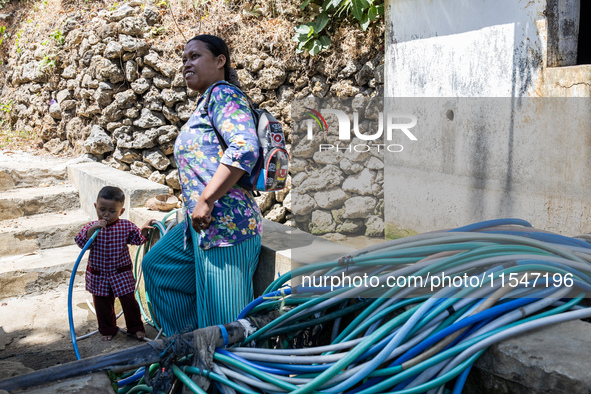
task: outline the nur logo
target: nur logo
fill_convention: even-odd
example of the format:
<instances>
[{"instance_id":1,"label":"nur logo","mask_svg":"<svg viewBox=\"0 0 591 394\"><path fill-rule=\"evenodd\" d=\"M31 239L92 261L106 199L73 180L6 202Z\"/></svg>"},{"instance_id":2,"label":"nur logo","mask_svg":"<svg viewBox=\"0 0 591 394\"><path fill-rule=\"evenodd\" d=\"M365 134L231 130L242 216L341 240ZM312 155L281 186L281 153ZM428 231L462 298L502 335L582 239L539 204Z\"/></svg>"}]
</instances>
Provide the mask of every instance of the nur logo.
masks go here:
<instances>
[{"instance_id":1,"label":"nur logo","mask_svg":"<svg viewBox=\"0 0 591 394\"><path fill-rule=\"evenodd\" d=\"M306 111L304 115L308 115L312 119L307 119L307 139L312 141L314 134L314 124L317 124L321 132L328 132L329 130L327 123L323 115L333 115L337 117L338 125L338 135L339 140L347 141L352 139L351 132L351 122L346 112L336 109L323 109L319 112L311 108L305 107ZM416 136L409 130L417 125L417 117L412 114L387 113L385 117L386 129L386 140L392 141L395 130L401 131L406 137L412 141L417 141ZM361 152L370 150L372 146L377 148L378 152L382 147L391 152L402 152L403 146L399 144L372 144L374 145L361 144L344 146L329 144L320 144L320 151L333 149L338 150ZM353 130L354 136L364 141L374 141L383 136L384 128L384 113L379 111L378 120L378 129L375 133L370 135L361 133L359 129L359 115L356 110L353 114Z\"/></svg>"}]
</instances>

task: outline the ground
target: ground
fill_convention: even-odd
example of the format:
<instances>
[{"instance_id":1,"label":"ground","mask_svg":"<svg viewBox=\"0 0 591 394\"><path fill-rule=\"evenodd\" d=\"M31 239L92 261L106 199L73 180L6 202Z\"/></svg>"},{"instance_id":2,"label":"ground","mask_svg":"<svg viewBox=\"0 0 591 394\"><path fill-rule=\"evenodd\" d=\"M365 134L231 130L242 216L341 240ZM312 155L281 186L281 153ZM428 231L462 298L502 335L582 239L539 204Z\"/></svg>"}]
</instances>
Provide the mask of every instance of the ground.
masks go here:
<instances>
[{"instance_id":1,"label":"ground","mask_svg":"<svg viewBox=\"0 0 591 394\"><path fill-rule=\"evenodd\" d=\"M39 294L7 298L0 301L0 351L0 369L6 373L19 364L24 367L36 370L76 360L69 333L67 299L68 287L64 284ZM88 338L77 341L82 358L117 351L144 343L133 336L128 336L120 332L110 341L101 341L100 336L96 334ZM91 332L97 329L96 318L87 305L86 300L92 301L92 296L84 290L82 277L77 279L73 299L74 320L77 337ZM147 337L154 338L158 331L146 324ZM125 326L124 317L120 317L118 321L120 328Z\"/></svg>"}]
</instances>

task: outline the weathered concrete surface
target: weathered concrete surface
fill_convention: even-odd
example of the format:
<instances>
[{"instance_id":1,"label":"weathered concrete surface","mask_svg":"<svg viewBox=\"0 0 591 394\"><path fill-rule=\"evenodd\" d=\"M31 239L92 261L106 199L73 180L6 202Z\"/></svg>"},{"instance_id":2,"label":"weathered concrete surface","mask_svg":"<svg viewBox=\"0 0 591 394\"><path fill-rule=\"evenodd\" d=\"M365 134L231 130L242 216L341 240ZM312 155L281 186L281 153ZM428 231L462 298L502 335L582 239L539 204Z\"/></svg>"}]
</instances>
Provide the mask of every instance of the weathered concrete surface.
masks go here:
<instances>
[{"instance_id":1,"label":"weathered concrete surface","mask_svg":"<svg viewBox=\"0 0 591 394\"><path fill-rule=\"evenodd\" d=\"M20 152L14 153L0 152L0 191L12 189L16 187L32 187L39 186L41 183L49 185L62 183L67 180L66 163L68 159L63 159L46 156L37 156L27 153Z\"/></svg>"},{"instance_id":2,"label":"weathered concrete surface","mask_svg":"<svg viewBox=\"0 0 591 394\"><path fill-rule=\"evenodd\" d=\"M545 70L544 77L544 95L551 97L591 97L591 64L566 67L549 67Z\"/></svg>"},{"instance_id":3,"label":"weathered concrete surface","mask_svg":"<svg viewBox=\"0 0 591 394\"><path fill-rule=\"evenodd\" d=\"M355 250L345 245L335 243L291 227L264 219L263 225L262 248L258 266L254 278L254 288L255 296L262 295L267 286L281 275L286 273L299 266L319 262L334 260Z\"/></svg>"},{"instance_id":4,"label":"weathered concrete surface","mask_svg":"<svg viewBox=\"0 0 591 394\"><path fill-rule=\"evenodd\" d=\"M528 95L541 84L546 36L544 15L547 0L536 0L525 3L512 0L487 1L483 0L421 0L417 1L387 0L387 12L385 90L385 97L507 97Z\"/></svg>"},{"instance_id":5,"label":"weathered concrete surface","mask_svg":"<svg viewBox=\"0 0 591 394\"><path fill-rule=\"evenodd\" d=\"M390 142L403 144L405 150L395 154L385 153L385 223L394 233L398 230L431 231L499 217L518 217L532 222L536 227L569 235L590 231L586 219L590 213L591 199L587 190L591 189L589 154L591 147L589 109L591 105L590 66L554 67L576 64L572 45L562 46L578 32L577 23L563 20L566 9L575 10L580 0L551 1L423 0L414 1L388 0L384 97L417 98L433 106L432 116L410 111L417 116L417 125L411 129L418 139L413 142L403 137ZM532 111L532 104L541 96L548 107ZM478 100L502 100L494 109ZM563 10L555 13L554 5ZM400 109L398 100L394 109Z\"/></svg>"},{"instance_id":6,"label":"weathered concrete surface","mask_svg":"<svg viewBox=\"0 0 591 394\"><path fill-rule=\"evenodd\" d=\"M0 299L11 297L43 292L54 288L69 281L73 267L81 250L76 244L62 247L41 250L23 255L15 255L0 257ZM84 255L78 268L78 272L82 274L86 268L88 254Z\"/></svg>"},{"instance_id":7,"label":"weathered concrete surface","mask_svg":"<svg viewBox=\"0 0 591 394\"><path fill-rule=\"evenodd\" d=\"M40 249L44 249L69 245L74 244L74 238L78 232L89 220L88 215L81 210L77 210L60 213L49 213L2 221L0 228L0 256L15 255L36 251Z\"/></svg>"},{"instance_id":8,"label":"weathered concrete surface","mask_svg":"<svg viewBox=\"0 0 591 394\"><path fill-rule=\"evenodd\" d=\"M465 393L511 393L518 394L557 393L582 394L591 392L591 380L589 355L591 351L591 323L577 320L549 327L506 340L490 348L476 363L470 374Z\"/></svg>"},{"instance_id":9,"label":"weathered concrete surface","mask_svg":"<svg viewBox=\"0 0 591 394\"><path fill-rule=\"evenodd\" d=\"M0 256L18 255L55 247L74 244L73 237L88 220L88 216L79 209L79 201L76 190L67 183L66 159L38 156L22 152L0 152Z\"/></svg>"},{"instance_id":10,"label":"weathered concrete surface","mask_svg":"<svg viewBox=\"0 0 591 394\"><path fill-rule=\"evenodd\" d=\"M5 377L4 370L15 366L3 364L6 360L36 370L76 360L70 339L67 307L68 283L66 282L38 293L12 297L0 297L0 375ZM92 296L84 288L83 271L78 271L72 298L74 324L77 337L97 330L96 318L87 305L87 300L92 302ZM112 352L137 345L139 341L134 337L119 333L110 341L102 341L97 334L77 342L82 357ZM157 333L153 327L145 325L148 338L154 338ZM125 317L121 316L118 320L119 327L125 327ZM116 312L120 311L119 301L116 301Z\"/></svg>"},{"instance_id":11,"label":"weathered concrete surface","mask_svg":"<svg viewBox=\"0 0 591 394\"><path fill-rule=\"evenodd\" d=\"M99 190L106 185L119 187L124 191L126 195L125 207L126 211L121 217L128 219L130 208L137 207L142 207L149 198L162 194L169 194L169 190L168 186L162 185L134 175L113 168L103 164L94 163L81 163L68 166L68 179L78 188L80 195L80 203L83 210L92 218L96 218L96 213L94 206Z\"/></svg>"},{"instance_id":12,"label":"weathered concrete surface","mask_svg":"<svg viewBox=\"0 0 591 394\"><path fill-rule=\"evenodd\" d=\"M395 101L391 104L403 113L415 113L420 121L413 129L418 141L402 141L404 152L385 154L386 169L384 178L385 220L388 225L423 232L454 227L489 219L515 217L527 220L537 228L571 236L585 233L591 230L587 219L591 213L591 163L588 159L591 151L591 98L523 98L518 103L508 98L433 98L427 99L410 98Z\"/></svg>"},{"instance_id":13,"label":"weathered concrete surface","mask_svg":"<svg viewBox=\"0 0 591 394\"><path fill-rule=\"evenodd\" d=\"M17 188L5 191L0 193L0 220L12 219L24 216L28 216L50 212L65 211L80 208L78 192L70 183L63 184L45 187L27 188Z\"/></svg>"}]
</instances>

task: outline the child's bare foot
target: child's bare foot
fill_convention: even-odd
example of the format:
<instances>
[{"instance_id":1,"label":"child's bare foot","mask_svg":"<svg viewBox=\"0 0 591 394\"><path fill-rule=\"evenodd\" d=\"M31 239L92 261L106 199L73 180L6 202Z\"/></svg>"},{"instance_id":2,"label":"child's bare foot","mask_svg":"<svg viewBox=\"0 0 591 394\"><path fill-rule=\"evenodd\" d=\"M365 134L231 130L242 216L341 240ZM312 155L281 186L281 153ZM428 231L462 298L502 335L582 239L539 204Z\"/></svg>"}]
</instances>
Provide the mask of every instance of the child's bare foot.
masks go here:
<instances>
[{"instance_id":1,"label":"child's bare foot","mask_svg":"<svg viewBox=\"0 0 591 394\"><path fill-rule=\"evenodd\" d=\"M135 334L135 335L139 340L143 340L146 336L145 332L141 331L137 331Z\"/></svg>"},{"instance_id":2,"label":"child's bare foot","mask_svg":"<svg viewBox=\"0 0 591 394\"><path fill-rule=\"evenodd\" d=\"M102 341L108 341L112 340L112 335L102 335L101 338Z\"/></svg>"}]
</instances>

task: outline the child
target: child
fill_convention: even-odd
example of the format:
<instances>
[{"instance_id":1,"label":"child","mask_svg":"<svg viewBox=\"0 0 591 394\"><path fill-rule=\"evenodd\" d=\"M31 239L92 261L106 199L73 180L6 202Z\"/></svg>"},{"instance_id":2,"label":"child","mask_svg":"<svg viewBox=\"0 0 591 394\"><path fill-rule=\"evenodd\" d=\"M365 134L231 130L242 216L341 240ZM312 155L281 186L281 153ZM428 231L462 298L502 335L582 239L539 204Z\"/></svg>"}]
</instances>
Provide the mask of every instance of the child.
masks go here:
<instances>
[{"instance_id":1,"label":"child","mask_svg":"<svg viewBox=\"0 0 591 394\"><path fill-rule=\"evenodd\" d=\"M100 333L104 341L111 340L118 330L114 305L115 296L119 298L125 317L128 333L134 335L139 339L145 338L145 333L138 304L134 296L135 286L135 280L132 271L132 262L127 244L138 245L145 243L153 220L148 221L141 230L130 221L118 218L124 213L125 193L117 187L105 186L100 191L95 204L98 220L91 222L84 226L74 240L81 249L98 229L102 229L91 245L86 274L86 289L92 294Z\"/></svg>"}]
</instances>

